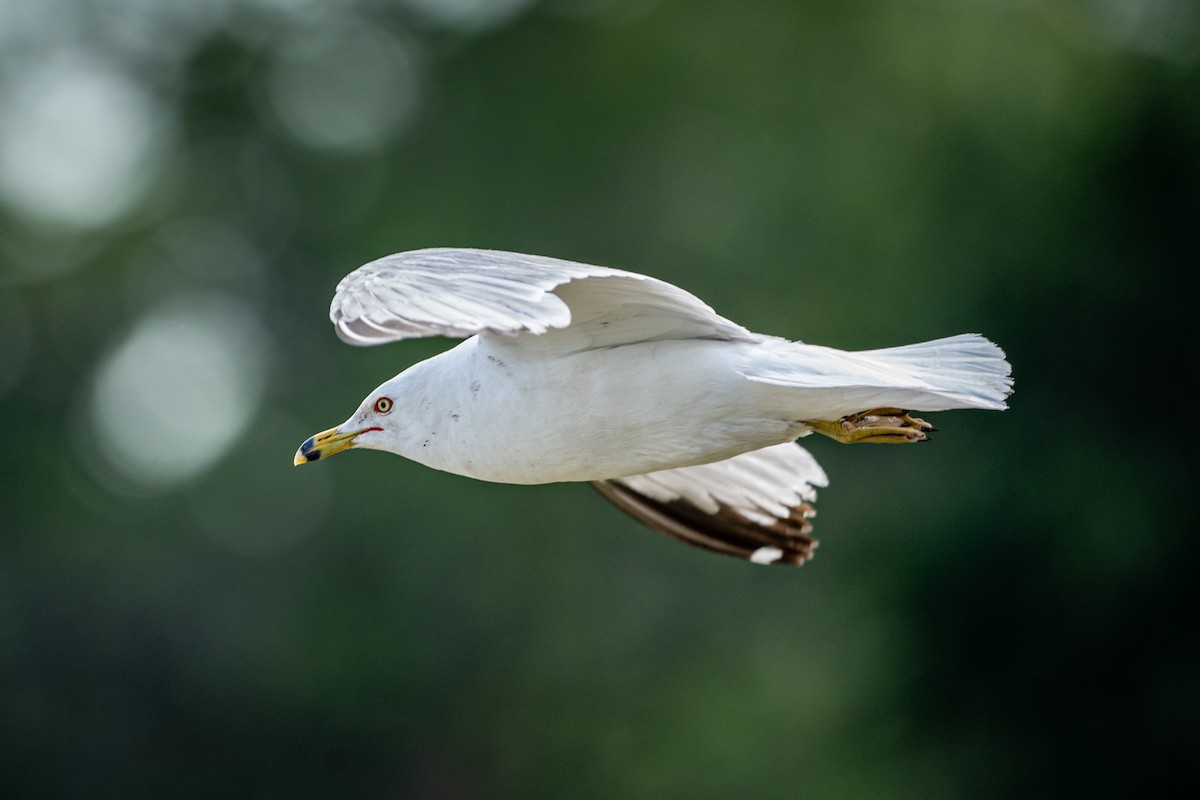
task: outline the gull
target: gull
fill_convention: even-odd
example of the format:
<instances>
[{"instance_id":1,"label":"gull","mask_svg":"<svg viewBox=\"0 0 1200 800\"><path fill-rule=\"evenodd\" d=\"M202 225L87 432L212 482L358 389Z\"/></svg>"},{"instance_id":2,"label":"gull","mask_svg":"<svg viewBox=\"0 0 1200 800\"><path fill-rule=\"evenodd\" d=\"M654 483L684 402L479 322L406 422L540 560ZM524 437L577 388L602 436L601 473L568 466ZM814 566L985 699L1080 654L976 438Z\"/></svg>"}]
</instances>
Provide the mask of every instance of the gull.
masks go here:
<instances>
[{"instance_id":1,"label":"gull","mask_svg":"<svg viewBox=\"0 0 1200 800\"><path fill-rule=\"evenodd\" d=\"M338 284L329 314L337 335L348 344L366 346L431 335L465 339L460 344L401 372L370 393L343 424L310 437L297 450L293 463L306 464L355 447L391 452L432 468L485 481L516 484L590 482L607 499L650 528L693 545L763 564L802 564L812 557L815 490L829 483L820 465L796 440L816 432L842 443L910 443L927 441L933 426L910 413L959 409L1003 410L1012 388L1011 369L1001 349L979 334L964 334L903 346L852 352L755 333L723 317L695 296L669 283L638 273L540 256L480 249L428 248L386 256L354 270Z\"/></svg>"}]
</instances>

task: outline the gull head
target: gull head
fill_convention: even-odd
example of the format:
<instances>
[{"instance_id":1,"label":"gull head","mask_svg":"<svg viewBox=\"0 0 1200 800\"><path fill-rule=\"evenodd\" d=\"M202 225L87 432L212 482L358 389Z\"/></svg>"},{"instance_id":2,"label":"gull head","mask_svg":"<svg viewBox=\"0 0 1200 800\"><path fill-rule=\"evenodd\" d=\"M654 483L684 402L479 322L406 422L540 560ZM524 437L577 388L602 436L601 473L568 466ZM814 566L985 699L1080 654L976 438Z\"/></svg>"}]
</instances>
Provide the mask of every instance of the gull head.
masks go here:
<instances>
[{"instance_id":1,"label":"gull head","mask_svg":"<svg viewBox=\"0 0 1200 800\"><path fill-rule=\"evenodd\" d=\"M397 404L389 392L389 384L384 384L364 400L356 412L345 423L312 436L302 443L296 452L293 463L297 466L328 457L349 449L362 448L388 450L395 433L389 425L389 417Z\"/></svg>"}]
</instances>

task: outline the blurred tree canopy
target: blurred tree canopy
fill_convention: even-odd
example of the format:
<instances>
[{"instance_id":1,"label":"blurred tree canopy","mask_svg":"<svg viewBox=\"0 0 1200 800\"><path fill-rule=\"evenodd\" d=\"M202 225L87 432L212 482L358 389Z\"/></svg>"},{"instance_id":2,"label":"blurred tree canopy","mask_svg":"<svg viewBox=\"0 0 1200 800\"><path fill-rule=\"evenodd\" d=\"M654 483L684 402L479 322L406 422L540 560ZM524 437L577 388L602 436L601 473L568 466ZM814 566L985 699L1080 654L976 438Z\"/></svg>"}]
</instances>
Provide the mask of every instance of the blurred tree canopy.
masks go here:
<instances>
[{"instance_id":1,"label":"blurred tree canopy","mask_svg":"<svg viewBox=\"0 0 1200 800\"><path fill-rule=\"evenodd\" d=\"M1200 10L1192 0L902 0L898 2L647 0L0 0L0 406L7 429L0 474L0 783L10 797L642 797L681 798L1127 796L1179 785L1197 744L1195 437L1185 384L1200 252ZM1010 412L937 416L938 442L929 448L812 448L832 478L818 505L819 558L801 570L757 568L650 536L583 486L506 487L475 483L372 452L297 471L289 460L301 439L344 418L370 387L446 345L439 340L364 351L341 346L324 319L334 285L349 269L388 252L433 245L497 247L623 267L677 282L752 329L847 348L878 347L977 329L1006 347L1018 381Z\"/></svg>"}]
</instances>

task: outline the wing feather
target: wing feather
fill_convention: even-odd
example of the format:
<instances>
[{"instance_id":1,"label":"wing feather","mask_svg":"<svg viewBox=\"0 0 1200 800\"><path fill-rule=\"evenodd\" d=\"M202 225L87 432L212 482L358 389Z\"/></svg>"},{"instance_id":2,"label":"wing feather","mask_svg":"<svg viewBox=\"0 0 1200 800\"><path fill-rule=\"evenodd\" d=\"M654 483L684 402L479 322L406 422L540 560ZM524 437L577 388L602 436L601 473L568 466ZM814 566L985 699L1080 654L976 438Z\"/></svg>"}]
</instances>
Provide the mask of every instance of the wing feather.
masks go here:
<instances>
[{"instance_id":1,"label":"wing feather","mask_svg":"<svg viewBox=\"0 0 1200 800\"><path fill-rule=\"evenodd\" d=\"M466 337L477 334L530 335L554 339L550 345L565 348L597 347L660 338L695 338L752 339L754 335L719 315L692 294L662 281L631 272L532 255L475 249L434 248L400 253L376 260L350 273L339 283L329 313L339 337L354 345L371 345L424 336Z\"/></svg>"},{"instance_id":2,"label":"wing feather","mask_svg":"<svg viewBox=\"0 0 1200 800\"><path fill-rule=\"evenodd\" d=\"M827 486L826 474L806 450L790 442L745 453L723 461L592 483L600 493L620 508L650 528L696 546L766 564L801 564L810 559L817 542L811 535L816 487Z\"/></svg>"}]
</instances>

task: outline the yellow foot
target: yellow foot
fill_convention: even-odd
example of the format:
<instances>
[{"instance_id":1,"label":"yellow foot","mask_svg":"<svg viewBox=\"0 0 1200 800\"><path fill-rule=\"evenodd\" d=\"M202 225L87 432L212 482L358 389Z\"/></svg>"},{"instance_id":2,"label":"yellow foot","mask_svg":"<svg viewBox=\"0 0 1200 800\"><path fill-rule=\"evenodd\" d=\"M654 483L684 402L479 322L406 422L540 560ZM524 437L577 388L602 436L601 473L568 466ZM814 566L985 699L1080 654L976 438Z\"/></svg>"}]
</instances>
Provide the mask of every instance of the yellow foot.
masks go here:
<instances>
[{"instance_id":1,"label":"yellow foot","mask_svg":"<svg viewBox=\"0 0 1200 800\"><path fill-rule=\"evenodd\" d=\"M924 420L911 417L906 410L895 408L877 408L845 416L836 421L816 420L803 422L816 432L846 444L863 442L876 443L902 443L928 441L926 434L936 429Z\"/></svg>"}]
</instances>

